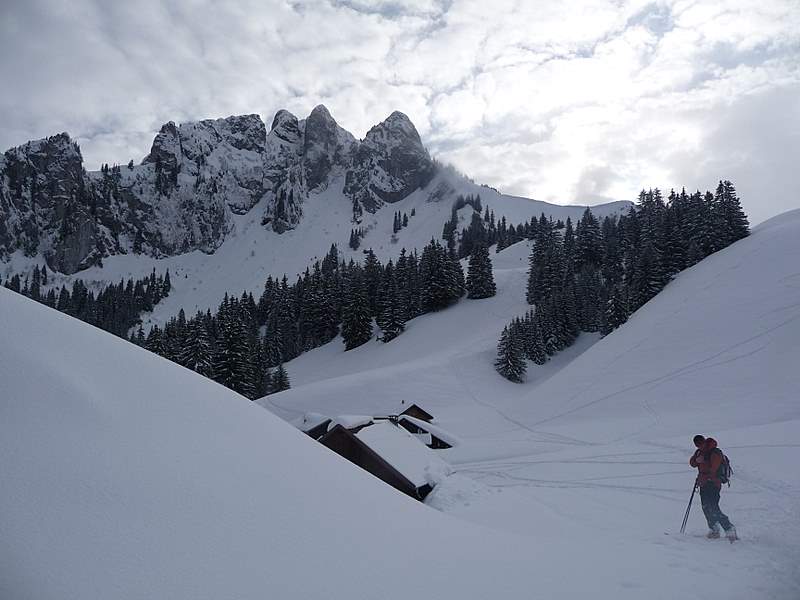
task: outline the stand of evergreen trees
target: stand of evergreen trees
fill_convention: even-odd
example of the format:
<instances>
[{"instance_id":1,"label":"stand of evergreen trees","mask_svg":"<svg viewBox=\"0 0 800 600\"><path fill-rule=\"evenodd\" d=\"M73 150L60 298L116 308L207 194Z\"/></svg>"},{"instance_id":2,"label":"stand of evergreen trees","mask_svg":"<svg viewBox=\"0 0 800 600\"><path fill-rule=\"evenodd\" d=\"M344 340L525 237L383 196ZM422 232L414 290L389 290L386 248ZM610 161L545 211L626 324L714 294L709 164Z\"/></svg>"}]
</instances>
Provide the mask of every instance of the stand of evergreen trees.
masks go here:
<instances>
[{"instance_id":1,"label":"stand of evergreen trees","mask_svg":"<svg viewBox=\"0 0 800 600\"><path fill-rule=\"evenodd\" d=\"M128 331L141 322L140 316L144 312L150 312L171 290L169 270L163 275L156 275L155 270L147 277L135 281L131 279L114 284L109 284L97 293L89 289L81 279L76 279L69 290L64 284L60 289L48 285L50 276L45 265L40 268L37 264L30 277L23 279L16 273L4 283L4 287L121 337L128 339Z\"/></svg>"},{"instance_id":2,"label":"stand of evergreen trees","mask_svg":"<svg viewBox=\"0 0 800 600\"><path fill-rule=\"evenodd\" d=\"M349 240L349 247L354 250L357 250L365 233L362 227L352 228Z\"/></svg>"},{"instance_id":3,"label":"stand of evergreen trees","mask_svg":"<svg viewBox=\"0 0 800 600\"><path fill-rule=\"evenodd\" d=\"M618 218L606 217L601 223L588 208L576 226L568 219L562 234L558 226L542 216L531 230L535 232L528 273L527 301L536 307L506 327L498 345L498 356L495 366L499 373L511 381L521 382L525 371L525 359L541 365L551 356L573 343L579 332L599 332L605 336L628 320L630 315L661 291L678 272L695 264L707 256L749 235L749 224L731 181L720 181L715 193L698 191L693 194L671 192L665 201L658 189L640 192L637 204L625 215Z\"/></svg>"},{"instance_id":4,"label":"stand of evergreen trees","mask_svg":"<svg viewBox=\"0 0 800 600\"><path fill-rule=\"evenodd\" d=\"M459 195L453 205L451 218L444 224L442 237L447 243L448 248L455 248L457 256L462 259L471 256L474 248L482 246L490 247L496 245L496 253L516 243L526 239L531 240L535 238L541 219L547 220L543 212L540 218L532 217L530 221L516 225L507 223L504 216L497 222L493 211L487 206L483 209L480 196L463 196ZM459 220L457 212L466 206L471 206L473 210L469 225L459 233L458 227ZM560 230L565 228L565 223L559 219L553 226Z\"/></svg>"},{"instance_id":5,"label":"stand of evergreen trees","mask_svg":"<svg viewBox=\"0 0 800 600\"><path fill-rule=\"evenodd\" d=\"M393 234L395 234L403 228L408 226L409 218L408 214L404 212L396 211L394 215L393 226ZM414 213L412 211L412 216Z\"/></svg>"},{"instance_id":6,"label":"stand of evergreen trees","mask_svg":"<svg viewBox=\"0 0 800 600\"><path fill-rule=\"evenodd\" d=\"M317 262L290 285L285 275L280 281L269 277L258 300L247 292L238 297L226 296L215 313L201 312L189 318L182 311L162 328L155 326L146 334L140 329L132 340L148 349L200 373L250 398L255 398L289 388L290 381L282 364L305 352L329 342L341 333L346 350L354 349L373 338L375 322L380 329L379 339L387 343L402 333L408 320L425 313L446 308L464 295L466 284L462 268L454 252L446 249L438 241L432 240L419 255L402 250L397 260L382 264L371 250L366 250L363 264L340 260L338 249L334 244L323 260Z\"/></svg>"},{"instance_id":7,"label":"stand of evergreen trees","mask_svg":"<svg viewBox=\"0 0 800 600\"><path fill-rule=\"evenodd\" d=\"M95 295L81 280L75 280L71 291L64 287L43 292L48 283L48 269L36 267L31 278L23 281L17 274L5 282L6 287L106 330L199 373L252 399L290 388L290 382L283 363L332 340L341 333L347 351L372 339L375 323L380 329L379 339L386 343L402 334L409 319L448 307L464 295L468 285L455 251L447 249L433 239L420 255L402 250L397 260L382 264L371 250L366 251L363 264L341 261L335 244L322 261L318 261L291 285L285 276L280 280L268 277L258 301L248 292L238 297L227 295L215 312L200 312L188 318L182 310L162 327L155 325L146 333L141 324L140 313L149 312L171 289L169 271L163 277L153 273L144 279L109 285ZM471 297L484 297L493 287L493 281L487 282L485 261L470 278ZM490 261L487 274L491 278Z\"/></svg>"}]
</instances>

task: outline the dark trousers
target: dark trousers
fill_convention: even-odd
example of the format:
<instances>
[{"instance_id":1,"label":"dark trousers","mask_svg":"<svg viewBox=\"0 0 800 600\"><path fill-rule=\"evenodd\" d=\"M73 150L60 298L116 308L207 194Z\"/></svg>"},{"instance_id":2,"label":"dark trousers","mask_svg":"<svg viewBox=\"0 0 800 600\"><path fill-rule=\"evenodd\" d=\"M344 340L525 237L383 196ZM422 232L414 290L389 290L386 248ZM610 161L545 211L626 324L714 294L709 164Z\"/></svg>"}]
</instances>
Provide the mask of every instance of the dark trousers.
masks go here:
<instances>
[{"instance_id":1,"label":"dark trousers","mask_svg":"<svg viewBox=\"0 0 800 600\"><path fill-rule=\"evenodd\" d=\"M733 527L727 516L721 510L719 506L720 494L720 488L711 482L706 482L700 488L700 496L703 511L708 523L709 529L715 529L717 522L726 532Z\"/></svg>"}]
</instances>

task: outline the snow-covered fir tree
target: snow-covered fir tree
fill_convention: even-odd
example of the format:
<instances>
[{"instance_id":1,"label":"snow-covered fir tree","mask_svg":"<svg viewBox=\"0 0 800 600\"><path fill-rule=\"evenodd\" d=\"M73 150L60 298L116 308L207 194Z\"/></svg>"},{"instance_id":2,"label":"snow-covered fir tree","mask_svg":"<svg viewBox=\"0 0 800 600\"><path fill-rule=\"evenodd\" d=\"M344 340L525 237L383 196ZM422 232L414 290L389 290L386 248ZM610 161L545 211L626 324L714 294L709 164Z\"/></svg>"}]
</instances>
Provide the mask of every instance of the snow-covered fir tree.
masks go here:
<instances>
[{"instance_id":1,"label":"snow-covered fir tree","mask_svg":"<svg viewBox=\"0 0 800 600\"><path fill-rule=\"evenodd\" d=\"M517 383L523 382L527 367L521 343L517 336L512 333L512 329L507 326L503 330L497 349L497 356L494 365L498 373L510 381Z\"/></svg>"},{"instance_id":2,"label":"snow-covered fir tree","mask_svg":"<svg viewBox=\"0 0 800 600\"><path fill-rule=\"evenodd\" d=\"M468 273L466 280L467 297L473 299L480 299L492 297L496 294L496 287L493 276L492 265L487 246L481 242L474 246L472 253L469 260Z\"/></svg>"},{"instance_id":3,"label":"snow-covered fir tree","mask_svg":"<svg viewBox=\"0 0 800 600\"><path fill-rule=\"evenodd\" d=\"M198 313L196 317L186 325L186 334L181 343L182 349L179 355L178 362L184 366L208 378L213 378L214 350L210 338L202 320L202 313Z\"/></svg>"},{"instance_id":4,"label":"snow-covered fir tree","mask_svg":"<svg viewBox=\"0 0 800 600\"><path fill-rule=\"evenodd\" d=\"M405 328L406 317L404 304L397 283L397 279L393 264L390 260L385 269L385 281L381 296L379 303L379 313L377 319L377 323L382 331L381 341L389 342L403 332Z\"/></svg>"},{"instance_id":5,"label":"snow-covered fir tree","mask_svg":"<svg viewBox=\"0 0 800 600\"><path fill-rule=\"evenodd\" d=\"M348 286L347 299L343 307L341 332L346 350L351 350L369 341L372 335L372 314L369 304L364 277L359 268L352 276Z\"/></svg>"},{"instance_id":6,"label":"snow-covered fir tree","mask_svg":"<svg viewBox=\"0 0 800 600\"><path fill-rule=\"evenodd\" d=\"M290 381L288 374L282 362L270 373L268 394L276 393L287 390L291 388Z\"/></svg>"}]
</instances>

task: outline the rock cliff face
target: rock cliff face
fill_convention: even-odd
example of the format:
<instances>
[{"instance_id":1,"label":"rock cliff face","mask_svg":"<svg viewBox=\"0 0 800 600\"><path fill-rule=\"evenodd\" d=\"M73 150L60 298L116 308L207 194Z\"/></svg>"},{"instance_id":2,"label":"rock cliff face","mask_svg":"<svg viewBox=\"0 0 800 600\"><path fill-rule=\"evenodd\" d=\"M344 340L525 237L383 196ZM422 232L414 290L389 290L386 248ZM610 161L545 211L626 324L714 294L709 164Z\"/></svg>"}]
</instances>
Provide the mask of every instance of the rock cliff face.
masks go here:
<instances>
[{"instance_id":1,"label":"rock cliff face","mask_svg":"<svg viewBox=\"0 0 800 600\"><path fill-rule=\"evenodd\" d=\"M158 257L198 250L213 253L233 228L233 216L253 213L258 204L261 223L279 233L298 225L308 195L325 189L334 181L343 181L345 194L353 201L354 214L378 209L383 203L400 200L419 187L424 187L434 175L434 165L410 119L398 111L371 129L361 143L341 127L321 104L303 121L283 109L276 114L269 132L258 114L180 124L166 123L155 137L151 150L140 165L105 167L97 172L85 172L79 148L65 133L8 150L0 159L0 259L18 250L30 255L42 253L52 269L69 274L99 263L105 256L122 253L143 253Z\"/></svg>"},{"instance_id":2,"label":"rock cliff face","mask_svg":"<svg viewBox=\"0 0 800 600\"><path fill-rule=\"evenodd\" d=\"M29 255L42 251L53 268L70 272L86 267L98 260L104 254L104 243L101 223L105 207L98 205L82 167L82 157L78 147L65 132L52 137L31 142L6 152L0 160L0 252L9 252L19 249Z\"/></svg>"},{"instance_id":3,"label":"rock cliff face","mask_svg":"<svg viewBox=\"0 0 800 600\"><path fill-rule=\"evenodd\" d=\"M371 129L356 151L352 168L347 173L345 192L363 205L366 210L373 211L385 202L395 202L405 197L416 189L427 185L434 176L434 165L427 151L422 144L416 129L407 116L399 112L394 112L384 121Z\"/></svg>"}]
</instances>

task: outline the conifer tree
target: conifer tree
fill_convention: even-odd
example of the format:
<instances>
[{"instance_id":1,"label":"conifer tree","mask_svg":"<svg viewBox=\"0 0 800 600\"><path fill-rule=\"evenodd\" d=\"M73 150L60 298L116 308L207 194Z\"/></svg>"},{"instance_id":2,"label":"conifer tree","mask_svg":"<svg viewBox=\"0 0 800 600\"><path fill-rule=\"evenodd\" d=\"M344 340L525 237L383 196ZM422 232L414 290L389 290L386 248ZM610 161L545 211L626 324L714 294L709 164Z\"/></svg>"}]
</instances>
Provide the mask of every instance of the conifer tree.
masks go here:
<instances>
[{"instance_id":1,"label":"conifer tree","mask_svg":"<svg viewBox=\"0 0 800 600\"><path fill-rule=\"evenodd\" d=\"M492 265L487 246L482 243L478 243L474 248L469 260L468 273L466 281L467 297L473 299L480 299L492 297L496 294L496 287L493 276Z\"/></svg>"},{"instance_id":2,"label":"conifer tree","mask_svg":"<svg viewBox=\"0 0 800 600\"><path fill-rule=\"evenodd\" d=\"M424 249L419 263L421 290L421 307L425 312L441 310L451 304L457 286L456 275L451 267L446 251L436 240L432 240Z\"/></svg>"},{"instance_id":3,"label":"conifer tree","mask_svg":"<svg viewBox=\"0 0 800 600\"><path fill-rule=\"evenodd\" d=\"M356 272L351 280L347 293L347 299L343 309L341 334L344 342L346 351L357 347L370 340L372 333L372 317L365 287L361 274Z\"/></svg>"},{"instance_id":4,"label":"conifer tree","mask_svg":"<svg viewBox=\"0 0 800 600\"><path fill-rule=\"evenodd\" d=\"M626 322L628 317L627 308L627 304L624 292L621 285L617 285L612 289L605 306L601 331L602 335L606 335Z\"/></svg>"},{"instance_id":5,"label":"conifer tree","mask_svg":"<svg viewBox=\"0 0 800 600\"><path fill-rule=\"evenodd\" d=\"M508 326L504 327L497 348L497 356L494 364L495 368L499 374L510 381L517 383L523 382L527 367L520 341L511 331Z\"/></svg>"},{"instance_id":6,"label":"conifer tree","mask_svg":"<svg viewBox=\"0 0 800 600\"><path fill-rule=\"evenodd\" d=\"M718 216L717 221L719 225L720 247L724 247L749 235L749 222L742 208L735 189L732 183L727 181L720 181L716 191L714 203Z\"/></svg>"},{"instance_id":7,"label":"conifer tree","mask_svg":"<svg viewBox=\"0 0 800 600\"><path fill-rule=\"evenodd\" d=\"M377 319L377 323L383 333L381 340L384 342L389 342L404 331L406 319L405 312L400 297L396 278L392 272L384 289L381 301L381 310ZM387 266L387 271L390 271L389 266Z\"/></svg>"},{"instance_id":8,"label":"conifer tree","mask_svg":"<svg viewBox=\"0 0 800 600\"><path fill-rule=\"evenodd\" d=\"M446 252L446 265L449 293L449 299L450 303L454 302L463 296L466 290L466 284L465 277L461 263L454 249L448 249Z\"/></svg>"},{"instance_id":9,"label":"conifer tree","mask_svg":"<svg viewBox=\"0 0 800 600\"><path fill-rule=\"evenodd\" d=\"M255 393L255 376L253 372L252 355L244 314L237 299L228 300L227 294L220 309L220 316L218 320L219 333L215 349L215 358L213 368L216 380L220 383L249 398L253 398Z\"/></svg>"},{"instance_id":10,"label":"conifer tree","mask_svg":"<svg viewBox=\"0 0 800 600\"><path fill-rule=\"evenodd\" d=\"M164 355L164 348L162 336L162 332L158 325L154 325L151 329L146 339L145 346L149 351L162 356Z\"/></svg>"},{"instance_id":11,"label":"conifer tree","mask_svg":"<svg viewBox=\"0 0 800 600\"><path fill-rule=\"evenodd\" d=\"M202 313L197 313L199 314L187 324L186 331L186 337L183 342L182 348L179 355L179 363L188 368L208 378L214 378L213 364L214 362L214 350L209 336L202 321Z\"/></svg>"},{"instance_id":12,"label":"conifer tree","mask_svg":"<svg viewBox=\"0 0 800 600\"><path fill-rule=\"evenodd\" d=\"M288 374L284 367L283 363L281 362L271 375L270 389L270 393L275 393L287 390L291 387Z\"/></svg>"},{"instance_id":13,"label":"conifer tree","mask_svg":"<svg viewBox=\"0 0 800 600\"><path fill-rule=\"evenodd\" d=\"M533 310L529 310L523 322L524 330L523 346L526 357L537 365L542 365L547 361L548 357L544 350L544 345L541 328L539 321Z\"/></svg>"},{"instance_id":14,"label":"conifer tree","mask_svg":"<svg viewBox=\"0 0 800 600\"><path fill-rule=\"evenodd\" d=\"M382 266L375 255L371 247L366 254L363 270L363 283L367 297L370 315L375 316L378 312L378 294L382 278Z\"/></svg>"},{"instance_id":15,"label":"conifer tree","mask_svg":"<svg viewBox=\"0 0 800 600\"><path fill-rule=\"evenodd\" d=\"M589 208L586 208L578 225L576 233L576 270L580 270L583 265L598 266L602 257L602 247L600 227L598 222Z\"/></svg>"}]
</instances>

